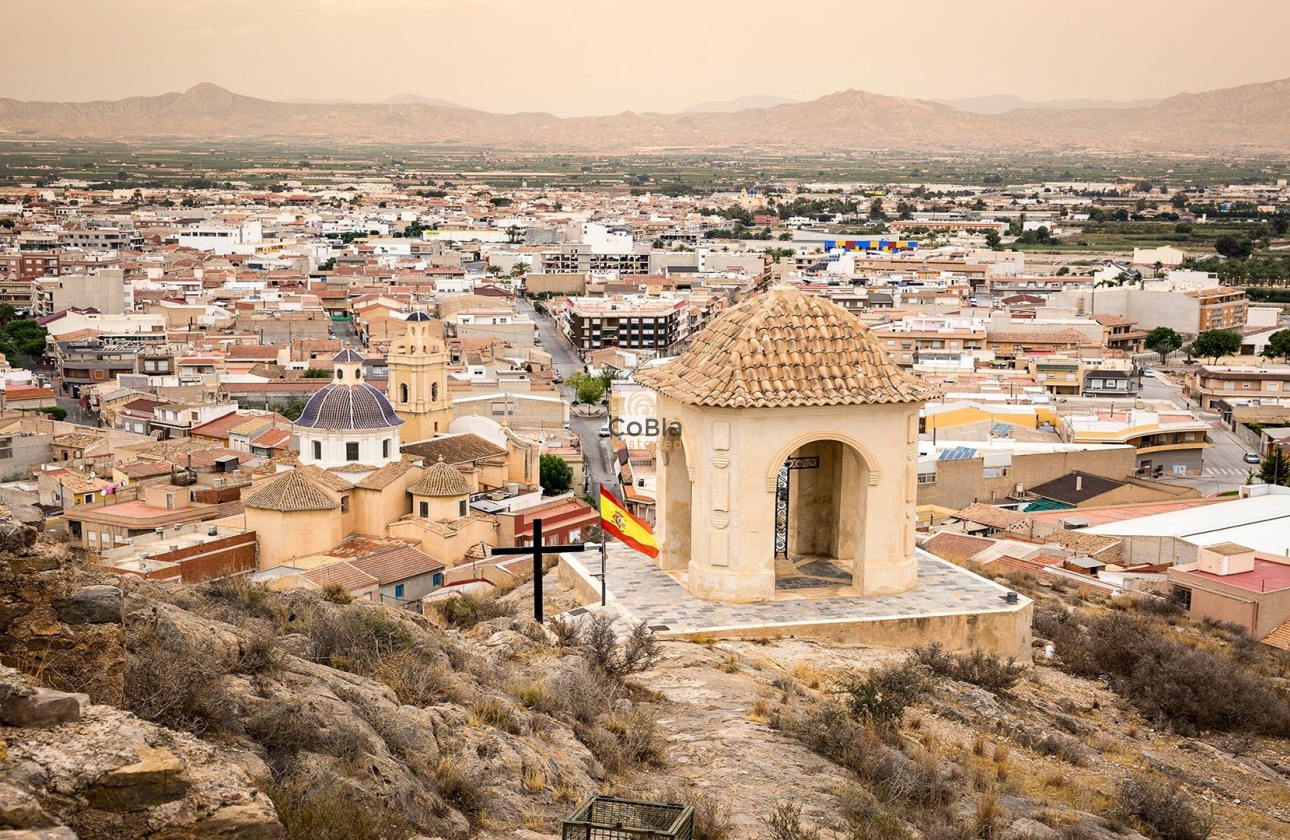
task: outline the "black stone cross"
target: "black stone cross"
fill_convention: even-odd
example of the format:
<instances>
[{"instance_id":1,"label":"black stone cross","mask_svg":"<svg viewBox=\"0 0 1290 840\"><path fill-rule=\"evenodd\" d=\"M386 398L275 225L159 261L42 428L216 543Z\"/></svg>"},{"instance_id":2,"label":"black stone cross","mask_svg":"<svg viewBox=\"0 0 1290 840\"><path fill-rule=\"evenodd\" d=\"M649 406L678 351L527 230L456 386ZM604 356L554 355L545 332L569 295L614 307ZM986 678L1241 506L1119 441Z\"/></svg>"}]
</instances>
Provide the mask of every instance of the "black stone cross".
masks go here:
<instances>
[{"instance_id":1,"label":"black stone cross","mask_svg":"<svg viewBox=\"0 0 1290 840\"><path fill-rule=\"evenodd\" d=\"M533 522L533 545L491 549L491 555L531 555L533 559L534 617L539 624L544 621L543 610L543 559L545 555L566 552L582 552L586 549L583 544L565 545L547 545L543 543L542 528L542 518L535 518Z\"/></svg>"}]
</instances>

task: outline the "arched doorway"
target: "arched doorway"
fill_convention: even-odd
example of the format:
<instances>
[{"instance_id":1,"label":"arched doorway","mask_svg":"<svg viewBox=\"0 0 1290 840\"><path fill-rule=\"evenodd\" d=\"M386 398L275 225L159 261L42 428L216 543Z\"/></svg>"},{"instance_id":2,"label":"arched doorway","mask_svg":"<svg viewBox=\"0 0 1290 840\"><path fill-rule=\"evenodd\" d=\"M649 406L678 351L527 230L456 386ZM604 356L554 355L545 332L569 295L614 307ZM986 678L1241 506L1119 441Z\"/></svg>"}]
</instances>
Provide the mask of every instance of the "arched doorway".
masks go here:
<instances>
[{"instance_id":1,"label":"arched doorway","mask_svg":"<svg viewBox=\"0 0 1290 840\"><path fill-rule=\"evenodd\" d=\"M775 557L776 589L780 591L825 588L862 587L865 494L868 486L866 461L855 448L839 440L824 439L802 444L781 465L776 486L775 513Z\"/></svg>"},{"instance_id":2,"label":"arched doorway","mask_svg":"<svg viewBox=\"0 0 1290 840\"><path fill-rule=\"evenodd\" d=\"M686 450L680 436L666 436L662 441L664 465L661 500L663 507L661 520L663 524L660 558L662 568L669 571L683 573L687 572L691 555L692 535L692 483L689 473Z\"/></svg>"}]
</instances>

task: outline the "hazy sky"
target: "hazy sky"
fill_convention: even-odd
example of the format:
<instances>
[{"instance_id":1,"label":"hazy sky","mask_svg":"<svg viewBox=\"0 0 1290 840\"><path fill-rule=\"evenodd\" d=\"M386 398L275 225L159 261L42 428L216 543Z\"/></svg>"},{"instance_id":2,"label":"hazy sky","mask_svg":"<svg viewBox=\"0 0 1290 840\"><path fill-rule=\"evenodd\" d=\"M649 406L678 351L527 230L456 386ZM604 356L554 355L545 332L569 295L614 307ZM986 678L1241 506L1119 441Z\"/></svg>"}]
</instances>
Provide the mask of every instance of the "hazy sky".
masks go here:
<instances>
[{"instance_id":1,"label":"hazy sky","mask_svg":"<svg viewBox=\"0 0 1290 840\"><path fill-rule=\"evenodd\" d=\"M0 98L82 100L157 94L209 81L240 93L268 98L315 97L375 100L399 93L416 93L493 111L545 110L561 115L678 110L699 101L764 93L806 100L847 87L925 99L1011 93L1034 99L1086 97L1124 99L1153 97L1290 77L1290 53L1282 44L1290 25L1290 1L1260 0L928 0L907 6L894 0L239 0L0 0L0 22L11 34L0 51Z\"/></svg>"}]
</instances>

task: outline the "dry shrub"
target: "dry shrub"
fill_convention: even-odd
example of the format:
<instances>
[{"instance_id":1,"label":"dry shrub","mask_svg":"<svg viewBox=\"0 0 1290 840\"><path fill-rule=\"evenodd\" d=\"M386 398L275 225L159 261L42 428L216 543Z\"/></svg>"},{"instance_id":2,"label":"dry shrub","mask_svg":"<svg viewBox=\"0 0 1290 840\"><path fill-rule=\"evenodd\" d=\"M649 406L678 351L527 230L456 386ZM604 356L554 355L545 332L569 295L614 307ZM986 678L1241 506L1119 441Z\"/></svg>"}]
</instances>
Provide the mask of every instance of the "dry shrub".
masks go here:
<instances>
[{"instance_id":1,"label":"dry shrub","mask_svg":"<svg viewBox=\"0 0 1290 840\"><path fill-rule=\"evenodd\" d=\"M562 669L551 678L552 690L561 702L561 710L581 724L591 724L607 711L623 694L622 686L603 673L592 669L587 663L582 662L576 667Z\"/></svg>"},{"instance_id":2,"label":"dry shrub","mask_svg":"<svg viewBox=\"0 0 1290 840\"><path fill-rule=\"evenodd\" d=\"M1008 823L1008 818L997 797L993 792L986 792L977 797L975 804L972 819L972 836L984 840L993 840L1001 835Z\"/></svg>"},{"instance_id":3,"label":"dry shrub","mask_svg":"<svg viewBox=\"0 0 1290 840\"><path fill-rule=\"evenodd\" d=\"M694 809L692 832L692 840L729 840L734 834L735 828L729 804L709 791L689 787L684 789L672 788L666 790L659 795L659 801L688 804Z\"/></svg>"},{"instance_id":4,"label":"dry shrub","mask_svg":"<svg viewBox=\"0 0 1290 840\"><path fill-rule=\"evenodd\" d=\"M814 751L851 771L883 800L924 808L938 808L947 804L955 798L953 788L930 758L911 758L889 743L896 738L889 729L879 729L858 721L839 704L826 704L805 715L789 718L783 724L786 733L801 741Z\"/></svg>"},{"instance_id":5,"label":"dry shrub","mask_svg":"<svg viewBox=\"0 0 1290 840\"><path fill-rule=\"evenodd\" d=\"M1041 754L1057 758L1062 761L1077 766L1084 764L1085 760L1085 751L1077 741L1054 733L1050 733L1038 740L1032 745L1035 750Z\"/></svg>"},{"instance_id":6,"label":"dry shrub","mask_svg":"<svg viewBox=\"0 0 1290 840\"><path fill-rule=\"evenodd\" d=\"M907 661L901 664L875 669L862 678L852 673L842 675L837 682L837 691L845 695L845 704L852 718L870 725L893 728L899 725L907 707L921 698L928 689L927 679L919 666L914 661Z\"/></svg>"},{"instance_id":7,"label":"dry shrub","mask_svg":"<svg viewBox=\"0 0 1290 840\"><path fill-rule=\"evenodd\" d=\"M433 775L437 791L442 799L473 822L484 808L483 792L454 756L446 755L441 757L434 770Z\"/></svg>"},{"instance_id":8,"label":"dry shrub","mask_svg":"<svg viewBox=\"0 0 1290 840\"><path fill-rule=\"evenodd\" d=\"M651 708L641 705L635 705L630 710L617 712L608 716L604 723L605 728L617 737L625 760L631 765L661 766L665 763L666 751L663 737L659 730L657 717Z\"/></svg>"},{"instance_id":9,"label":"dry shrub","mask_svg":"<svg viewBox=\"0 0 1290 840\"><path fill-rule=\"evenodd\" d=\"M1109 674L1112 688L1130 700L1145 717L1166 722L1183 735L1205 730L1282 735L1290 734L1290 700L1267 682L1219 654L1191 648L1164 635L1158 624L1124 613L1111 613L1096 617L1040 609L1035 616L1035 630L1056 644L1063 669L1090 679Z\"/></svg>"},{"instance_id":10,"label":"dry shrub","mask_svg":"<svg viewBox=\"0 0 1290 840\"><path fill-rule=\"evenodd\" d=\"M125 708L142 718L167 727L197 733L228 731L236 726L237 705L226 689L224 679L226 672L214 648L192 644L187 637L177 633L162 635L150 627L130 634L128 638L124 704Z\"/></svg>"},{"instance_id":11,"label":"dry shrub","mask_svg":"<svg viewBox=\"0 0 1290 840\"><path fill-rule=\"evenodd\" d=\"M801 807L790 803L778 803L772 808L771 812L760 820L766 830L766 835L769 840L821 840L821 834L818 830L803 824Z\"/></svg>"},{"instance_id":12,"label":"dry shrub","mask_svg":"<svg viewBox=\"0 0 1290 840\"><path fill-rule=\"evenodd\" d=\"M238 659L233 669L235 673L251 675L274 674L281 670L283 663L283 654L274 635L268 632L255 633L248 639L240 639L240 647Z\"/></svg>"},{"instance_id":13,"label":"dry shrub","mask_svg":"<svg viewBox=\"0 0 1290 840\"><path fill-rule=\"evenodd\" d=\"M1126 779L1117 787L1117 805L1120 812L1137 820L1158 840L1204 840L1210 836L1214 827L1212 816L1202 816L1192 805L1193 800L1174 784L1144 776Z\"/></svg>"},{"instance_id":14,"label":"dry shrub","mask_svg":"<svg viewBox=\"0 0 1290 840\"><path fill-rule=\"evenodd\" d=\"M836 834L838 840L909 840L912 834L896 814L882 806L870 792L858 786L851 785L839 792L838 797L844 823Z\"/></svg>"},{"instance_id":15,"label":"dry shrub","mask_svg":"<svg viewBox=\"0 0 1290 840\"><path fill-rule=\"evenodd\" d=\"M513 604L500 600L495 597L478 597L464 593L433 602L433 606L449 627L465 630L472 628L481 622L503 617L514 617L517 607Z\"/></svg>"},{"instance_id":16,"label":"dry shrub","mask_svg":"<svg viewBox=\"0 0 1290 840\"><path fill-rule=\"evenodd\" d=\"M275 618L271 605L271 592L266 585L253 582L247 575L236 575L214 579L200 584L196 589L198 595L217 605L222 605L246 616L271 620Z\"/></svg>"},{"instance_id":17,"label":"dry shrub","mask_svg":"<svg viewBox=\"0 0 1290 840\"><path fill-rule=\"evenodd\" d=\"M314 840L325 837L331 840L405 840L417 832L395 811L377 804L353 800L339 789L293 789L270 783L264 787L265 793L272 799L279 818L285 828L284 840Z\"/></svg>"},{"instance_id":18,"label":"dry shrub","mask_svg":"<svg viewBox=\"0 0 1290 840\"><path fill-rule=\"evenodd\" d=\"M514 735L524 734L525 728L523 723L504 702L494 697L481 697L470 703L470 722L475 725L486 725L498 730Z\"/></svg>"},{"instance_id":19,"label":"dry shrub","mask_svg":"<svg viewBox=\"0 0 1290 840\"><path fill-rule=\"evenodd\" d=\"M657 641L653 634L643 622L634 625L620 645L614 627L614 617L606 613L597 613L585 621L581 628L580 639L583 655L593 667L614 678L620 680L631 674L648 669L655 662L659 651Z\"/></svg>"},{"instance_id":20,"label":"dry shrub","mask_svg":"<svg viewBox=\"0 0 1290 840\"><path fill-rule=\"evenodd\" d=\"M338 669L371 676L386 659L413 646L414 640L413 632L409 624L388 614L385 608L372 606L355 606L320 618L312 623L309 632L313 645L312 657L317 661Z\"/></svg>"},{"instance_id":21,"label":"dry shrub","mask_svg":"<svg viewBox=\"0 0 1290 840\"><path fill-rule=\"evenodd\" d=\"M526 708L533 711L548 714L558 711L562 708L563 699L552 691L545 679L535 679L516 683L511 686L510 693Z\"/></svg>"},{"instance_id":22,"label":"dry shrub","mask_svg":"<svg viewBox=\"0 0 1290 840\"><path fill-rule=\"evenodd\" d=\"M352 595L339 583L328 583L321 589L321 598L325 601L336 604L345 605L352 603L353 599Z\"/></svg>"},{"instance_id":23,"label":"dry shrub","mask_svg":"<svg viewBox=\"0 0 1290 840\"><path fill-rule=\"evenodd\" d=\"M402 704L423 707L446 701L459 700L460 688L459 680L447 666L437 658L432 658L427 650L418 646L411 649L398 651L382 659L375 667L373 676L390 687Z\"/></svg>"},{"instance_id":24,"label":"dry shrub","mask_svg":"<svg viewBox=\"0 0 1290 840\"><path fill-rule=\"evenodd\" d=\"M581 629L576 621L568 619L558 614L550 620L549 625L556 638L556 644L562 648L572 648L578 646L580 639Z\"/></svg>"},{"instance_id":25,"label":"dry shrub","mask_svg":"<svg viewBox=\"0 0 1290 840\"><path fill-rule=\"evenodd\" d=\"M910 655L932 674L972 684L996 694L1005 693L1017 683L1026 669L1012 658L1005 660L993 654L986 654L978 650L965 654L947 652L939 642L925 646L916 647Z\"/></svg>"}]
</instances>

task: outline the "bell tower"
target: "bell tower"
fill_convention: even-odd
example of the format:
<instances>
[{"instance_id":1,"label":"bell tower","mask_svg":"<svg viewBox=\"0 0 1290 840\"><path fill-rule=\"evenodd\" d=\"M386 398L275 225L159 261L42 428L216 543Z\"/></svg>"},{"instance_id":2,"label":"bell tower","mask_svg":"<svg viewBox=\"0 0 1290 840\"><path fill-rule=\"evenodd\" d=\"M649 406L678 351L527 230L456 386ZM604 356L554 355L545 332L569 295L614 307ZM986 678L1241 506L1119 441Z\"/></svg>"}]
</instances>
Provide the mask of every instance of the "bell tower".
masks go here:
<instances>
[{"instance_id":1,"label":"bell tower","mask_svg":"<svg viewBox=\"0 0 1290 840\"><path fill-rule=\"evenodd\" d=\"M405 421L401 437L406 443L429 439L446 432L453 417L447 386L448 353L439 326L426 312L414 312L408 317L406 333L391 343L388 354L388 396L397 414Z\"/></svg>"}]
</instances>

